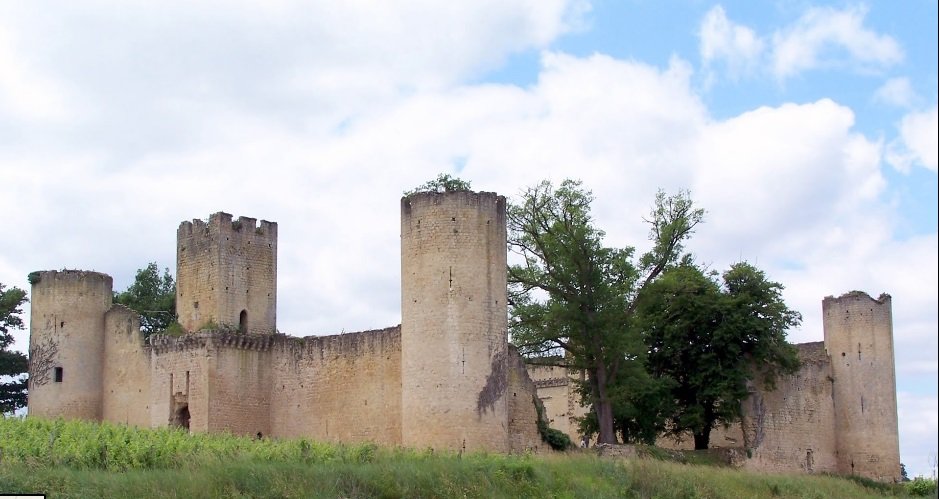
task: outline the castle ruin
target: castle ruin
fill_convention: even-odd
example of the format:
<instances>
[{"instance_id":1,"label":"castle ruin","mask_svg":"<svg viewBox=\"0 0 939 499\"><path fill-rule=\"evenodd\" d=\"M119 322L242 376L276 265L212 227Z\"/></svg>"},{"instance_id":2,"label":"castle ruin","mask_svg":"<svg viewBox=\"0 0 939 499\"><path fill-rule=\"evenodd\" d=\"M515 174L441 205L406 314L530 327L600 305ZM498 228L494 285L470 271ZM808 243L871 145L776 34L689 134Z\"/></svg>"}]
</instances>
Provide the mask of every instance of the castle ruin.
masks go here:
<instances>
[{"instance_id":1,"label":"castle ruin","mask_svg":"<svg viewBox=\"0 0 939 499\"><path fill-rule=\"evenodd\" d=\"M418 193L401 199L401 325L376 330L301 339L276 333L277 223L220 213L180 224L177 234L177 314L187 335L141 334L137 313L113 302L112 277L93 271L43 271L32 274L28 416L116 422L144 427L181 426L191 430L277 437L303 437L334 442L363 442L462 451L520 452L542 448L535 404L540 396L554 425L578 440L574 419L585 411L575 400L570 375L564 369L527 366L507 338L506 247L505 198L490 192ZM725 430L724 442L748 449L747 465L760 470L853 473L883 480L899 478L899 461L890 297L872 300L861 292L825 299L825 342L799 345L803 366L797 374L780 380L776 392L754 387L741 425Z\"/></svg>"}]
</instances>

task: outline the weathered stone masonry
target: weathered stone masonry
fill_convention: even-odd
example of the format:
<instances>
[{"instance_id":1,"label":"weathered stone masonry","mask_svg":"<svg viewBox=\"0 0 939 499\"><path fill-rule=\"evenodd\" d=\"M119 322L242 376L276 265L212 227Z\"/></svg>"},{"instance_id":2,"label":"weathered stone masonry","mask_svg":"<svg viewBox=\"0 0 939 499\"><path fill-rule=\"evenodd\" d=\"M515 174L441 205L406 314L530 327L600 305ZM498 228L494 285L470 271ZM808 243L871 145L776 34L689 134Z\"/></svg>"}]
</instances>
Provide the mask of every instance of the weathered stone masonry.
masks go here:
<instances>
[{"instance_id":1,"label":"weathered stone masonry","mask_svg":"<svg viewBox=\"0 0 939 499\"><path fill-rule=\"evenodd\" d=\"M177 233L177 310L182 327L191 333L178 337L155 333L144 342L135 312L111 303L112 279L104 274L83 271L37 272L33 279L31 350L34 359L46 359L32 364L29 415L110 421L152 427L179 425L194 431L227 431L239 434L355 442L363 441L436 449L514 451L537 450L541 444L536 425L535 390L516 351L507 344L505 198L492 193L459 192L418 194L402 199L402 325L378 330L299 339L276 333L276 223L216 213L207 221L182 222Z\"/></svg>"}]
</instances>

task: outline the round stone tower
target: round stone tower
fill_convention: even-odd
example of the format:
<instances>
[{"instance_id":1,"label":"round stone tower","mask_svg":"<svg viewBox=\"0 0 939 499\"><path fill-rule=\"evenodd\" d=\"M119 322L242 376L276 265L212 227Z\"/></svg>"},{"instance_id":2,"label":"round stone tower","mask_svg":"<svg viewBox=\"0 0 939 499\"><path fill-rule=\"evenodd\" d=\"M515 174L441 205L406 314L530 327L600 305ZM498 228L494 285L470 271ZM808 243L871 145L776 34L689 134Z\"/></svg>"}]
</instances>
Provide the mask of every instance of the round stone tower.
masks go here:
<instances>
[{"instance_id":1,"label":"round stone tower","mask_svg":"<svg viewBox=\"0 0 939 499\"><path fill-rule=\"evenodd\" d=\"M444 193L417 193L401 200L402 316L401 335L402 405L402 444L417 448L508 451L507 414L507 343L505 198L494 193L461 191Z\"/></svg>"},{"instance_id":2,"label":"round stone tower","mask_svg":"<svg viewBox=\"0 0 939 499\"><path fill-rule=\"evenodd\" d=\"M28 415L40 417L93 420L100 420L102 409L102 373L104 357L104 316L112 304L112 278L105 274L86 271L64 270L31 273L30 361Z\"/></svg>"},{"instance_id":3,"label":"round stone tower","mask_svg":"<svg viewBox=\"0 0 939 499\"><path fill-rule=\"evenodd\" d=\"M876 300L859 290L837 297L826 297L823 301L824 331L825 344L831 358L836 442L839 473L855 474L882 481L893 481L899 479L900 471L894 351L893 347L891 297L884 293Z\"/></svg>"}]
</instances>

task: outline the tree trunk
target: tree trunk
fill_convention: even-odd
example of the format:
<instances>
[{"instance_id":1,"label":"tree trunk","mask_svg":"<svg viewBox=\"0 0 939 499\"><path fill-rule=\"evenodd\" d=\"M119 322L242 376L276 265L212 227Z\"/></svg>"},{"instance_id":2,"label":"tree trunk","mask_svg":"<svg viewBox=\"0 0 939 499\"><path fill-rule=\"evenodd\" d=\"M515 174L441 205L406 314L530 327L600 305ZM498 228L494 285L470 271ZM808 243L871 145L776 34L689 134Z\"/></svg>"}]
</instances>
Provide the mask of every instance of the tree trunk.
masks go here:
<instances>
[{"instance_id":1,"label":"tree trunk","mask_svg":"<svg viewBox=\"0 0 939 499\"><path fill-rule=\"evenodd\" d=\"M695 450L705 450L709 448L710 426L701 432L695 432L694 435Z\"/></svg>"},{"instance_id":2,"label":"tree trunk","mask_svg":"<svg viewBox=\"0 0 939 499\"><path fill-rule=\"evenodd\" d=\"M616 439L613 422L612 405L607 393L607 375L605 366L599 365L595 371L595 385L597 394L595 408L598 420L599 432L598 443L603 443L616 444Z\"/></svg>"}]
</instances>

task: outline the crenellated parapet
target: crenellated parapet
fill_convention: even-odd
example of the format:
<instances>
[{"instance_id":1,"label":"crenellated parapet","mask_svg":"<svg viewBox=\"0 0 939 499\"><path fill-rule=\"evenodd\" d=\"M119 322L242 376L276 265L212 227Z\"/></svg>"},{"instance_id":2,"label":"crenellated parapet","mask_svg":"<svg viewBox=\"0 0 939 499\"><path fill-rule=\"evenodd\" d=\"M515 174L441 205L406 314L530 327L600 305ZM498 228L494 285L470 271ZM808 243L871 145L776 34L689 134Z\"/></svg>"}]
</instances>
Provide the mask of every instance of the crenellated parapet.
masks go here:
<instances>
[{"instance_id":1,"label":"crenellated parapet","mask_svg":"<svg viewBox=\"0 0 939 499\"><path fill-rule=\"evenodd\" d=\"M186 334L181 336L177 336L160 333L156 333L149 336L148 343L154 353L158 355L169 352L179 352L205 348L211 333L201 333Z\"/></svg>"},{"instance_id":2,"label":"crenellated parapet","mask_svg":"<svg viewBox=\"0 0 939 499\"><path fill-rule=\"evenodd\" d=\"M277 223L263 220L258 224L256 218L241 216L234 221L231 214L223 212L217 212L209 216L208 222L201 219L195 219L181 222L178 229L178 236L182 238L209 238L212 234L230 237L236 234L240 237L255 235L257 241L262 241L272 239L276 240L277 234Z\"/></svg>"}]
</instances>

